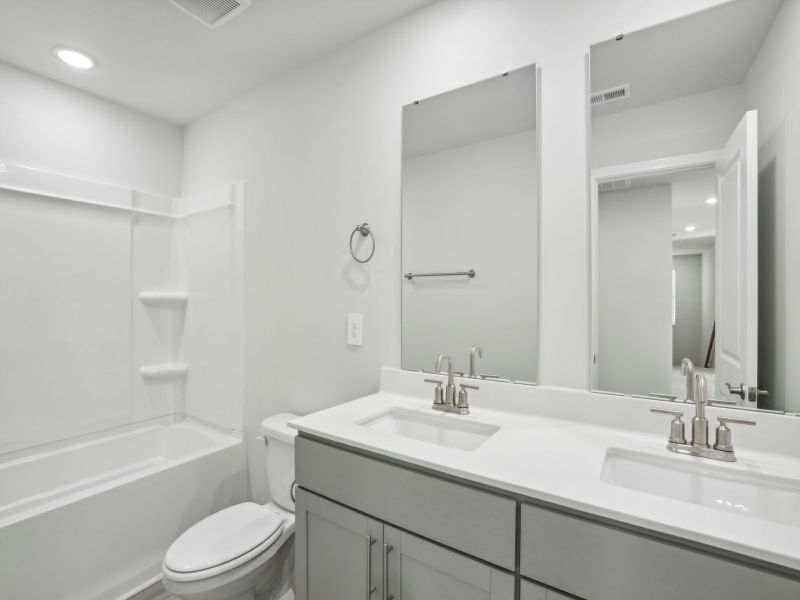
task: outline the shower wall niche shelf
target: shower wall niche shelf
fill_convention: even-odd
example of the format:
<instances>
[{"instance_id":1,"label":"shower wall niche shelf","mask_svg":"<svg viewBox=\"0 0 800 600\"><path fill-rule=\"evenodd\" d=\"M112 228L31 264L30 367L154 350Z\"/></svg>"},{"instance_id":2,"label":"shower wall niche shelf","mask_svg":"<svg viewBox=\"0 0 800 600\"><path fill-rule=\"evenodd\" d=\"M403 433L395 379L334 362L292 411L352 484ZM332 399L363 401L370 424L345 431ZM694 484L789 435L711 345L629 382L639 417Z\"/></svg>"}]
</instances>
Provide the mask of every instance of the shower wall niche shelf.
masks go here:
<instances>
[{"instance_id":1,"label":"shower wall niche shelf","mask_svg":"<svg viewBox=\"0 0 800 600\"><path fill-rule=\"evenodd\" d=\"M167 380L185 378L188 371L188 365L184 363L177 362L173 363L165 363L140 367L140 373L143 378L153 380Z\"/></svg>"},{"instance_id":2,"label":"shower wall niche shelf","mask_svg":"<svg viewBox=\"0 0 800 600\"><path fill-rule=\"evenodd\" d=\"M188 294L184 292L141 292L138 297L144 305L158 307L181 307L186 305L188 301Z\"/></svg>"}]
</instances>

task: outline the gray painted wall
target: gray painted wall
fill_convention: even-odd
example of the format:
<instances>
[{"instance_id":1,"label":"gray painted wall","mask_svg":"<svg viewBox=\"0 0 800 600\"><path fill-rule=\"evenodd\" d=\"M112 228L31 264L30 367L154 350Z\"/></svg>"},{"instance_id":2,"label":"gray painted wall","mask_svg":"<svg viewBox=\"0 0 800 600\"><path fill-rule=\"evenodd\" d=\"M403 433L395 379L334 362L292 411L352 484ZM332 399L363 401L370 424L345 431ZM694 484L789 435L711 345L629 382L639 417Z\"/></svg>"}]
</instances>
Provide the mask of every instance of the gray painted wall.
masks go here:
<instances>
[{"instance_id":1,"label":"gray painted wall","mask_svg":"<svg viewBox=\"0 0 800 600\"><path fill-rule=\"evenodd\" d=\"M628 393L671 393L672 334L671 327L671 289L672 239L671 190L668 184L600 194L598 206L599 281L598 340L599 389Z\"/></svg>"},{"instance_id":2,"label":"gray painted wall","mask_svg":"<svg viewBox=\"0 0 800 600\"><path fill-rule=\"evenodd\" d=\"M704 358L702 334L702 271L700 254L673 256L673 267L676 273L676 323L672 329L672 365L679 365L683 357L689 357L695 365L702 365Z\"/></svg>"}]
</instances>

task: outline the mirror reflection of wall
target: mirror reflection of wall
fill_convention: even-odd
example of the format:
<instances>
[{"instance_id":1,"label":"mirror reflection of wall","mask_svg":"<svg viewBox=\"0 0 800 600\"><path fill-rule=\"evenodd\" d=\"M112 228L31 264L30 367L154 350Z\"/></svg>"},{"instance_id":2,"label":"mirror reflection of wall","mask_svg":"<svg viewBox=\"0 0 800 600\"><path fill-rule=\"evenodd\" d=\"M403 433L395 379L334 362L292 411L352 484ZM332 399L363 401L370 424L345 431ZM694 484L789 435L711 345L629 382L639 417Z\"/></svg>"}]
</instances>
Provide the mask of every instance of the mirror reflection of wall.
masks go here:
<instances>
[{"instance_id":1,"label":"mirror reflection of wall","mask_svg":"<svg viewBox=\"0 0 800 600\"><path fill-rule=\"evenodd\" d=\"M800 90L795 69L800 56L800 3L795 0L735 0L689 16L599 43L591 48L592 284L592 389L632 394L686 397L686 380L675 372L683 357L705 370L712 398L747 406L800 412L800 402L790 394L791 365L800 361L800 322L788 307L800 300L800 276L791 228L800 226L800 218L790 201L799 185L792 176L792 157L800 156Z\"/></svg>"},{"instance_id":2,"label":"mirror reflection of wall","mask_svg":"<svg viewBox=\"0 0 800 600\"><path fill-rule=\"evenodd\" d=\"M714 169L704 168L609 182L601 184L598 203L599 283L600 389L636 394L649 393L680 397L685 393L685 379L680 373L681 360L687 356L708 379L710 395L714 390L713 349L715 285L716 176Z\"/></svg>"},{"instance_id":3,"label":"mirror reflection of wall","mask_svg":"<svg viewBox=\"0 0 800 600\"><path fill-rule=\"evenodd\" d=\"M481 346L483 358L476 358L476 374L535 382L537 376L538 262L538 190L536 126L536 71L533 65L406 106L403 111L402 220L402 267L404 275L402 286L402 368L431 371L438 353L452 353L457 371L468 372L471 347ZM463 273L455 275L431 275L443 273ZM462 274L474 270L474 277Z\"/></svg>"}]
</instances>

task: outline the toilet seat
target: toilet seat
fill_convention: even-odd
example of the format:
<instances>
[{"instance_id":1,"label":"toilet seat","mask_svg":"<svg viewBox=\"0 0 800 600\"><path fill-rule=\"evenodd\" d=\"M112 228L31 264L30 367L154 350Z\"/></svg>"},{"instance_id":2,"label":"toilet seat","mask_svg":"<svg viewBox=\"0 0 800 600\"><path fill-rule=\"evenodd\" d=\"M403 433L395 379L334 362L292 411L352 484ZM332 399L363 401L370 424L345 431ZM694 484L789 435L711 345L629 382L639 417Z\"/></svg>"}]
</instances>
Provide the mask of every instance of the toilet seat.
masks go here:
<instances>
[{"instance_id":1,"label":"toilet seat","mask_svg":"<svg viewBox=\"0 0 800 600\"><path fill-rule=\"evenodd\" d=\"M284 527L284 520L278 512L269 506L263 506L248 501L219 511L188 529L170 546L163 563L163 571L173 581L196 581L216 576L236 568L267 552L281 538Z\"/></svg>"}]
</instances>

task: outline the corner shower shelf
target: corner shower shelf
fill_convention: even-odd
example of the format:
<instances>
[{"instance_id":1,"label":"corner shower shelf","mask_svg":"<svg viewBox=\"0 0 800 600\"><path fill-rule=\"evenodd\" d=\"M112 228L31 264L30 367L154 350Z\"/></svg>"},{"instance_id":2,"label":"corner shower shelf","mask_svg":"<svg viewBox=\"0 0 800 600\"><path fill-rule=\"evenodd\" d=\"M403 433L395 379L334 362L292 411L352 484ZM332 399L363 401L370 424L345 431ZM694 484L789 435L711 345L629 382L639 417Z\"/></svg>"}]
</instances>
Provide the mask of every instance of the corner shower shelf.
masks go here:
<instances>
[{"instance_id":1,"label":"corner shower shelf","mask_svg":"<svg viewBox=\"0 0 800 600\"><path fill-rule=\"evenodd\" d=\"M188 371L188 364L179 363L167 363L144 366L140 368L140 373L143 378L154 380L165 380L185 378Z\"/></svg>"},{"instance_id":2,"label":"corner shower shelf","mask_svg":"<svg viewBox=\"0 0 800 600\"><path fill-rule=\"evenodd\" d=\"M138 297L142 303L149 306L164 307L180 307L185 306L188 301L188 294L184 292L141 292Z\"/></svg>"}]
</instances>

